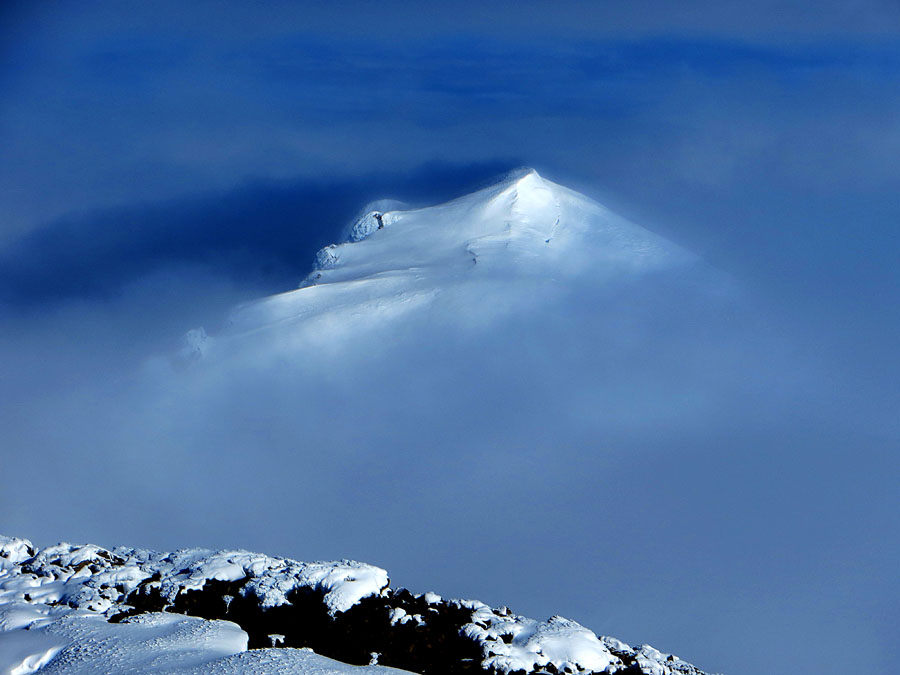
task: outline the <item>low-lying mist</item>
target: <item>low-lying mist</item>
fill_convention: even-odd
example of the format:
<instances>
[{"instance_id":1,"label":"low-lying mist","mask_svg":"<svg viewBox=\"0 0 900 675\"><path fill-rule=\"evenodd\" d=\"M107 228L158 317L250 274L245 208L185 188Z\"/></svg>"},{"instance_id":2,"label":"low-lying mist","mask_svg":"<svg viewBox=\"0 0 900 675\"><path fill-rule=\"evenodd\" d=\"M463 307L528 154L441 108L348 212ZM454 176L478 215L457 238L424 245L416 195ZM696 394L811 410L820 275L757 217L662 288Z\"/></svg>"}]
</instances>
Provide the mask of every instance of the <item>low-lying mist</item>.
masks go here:
<instances>
[{"instance_id":1,"label":"low-lying mist","mask_svg":"<svg viewBox=\"0 0 900 675\"><path fill-rule=\"evenodd\" d=\"M487 302L460 309L439 296L429 308L274 356L249 337L230 345L240 358L181 359L178 341L186 329L205 324L213 335L230 304L246 299L247 289L210 267L188 265L163 269L132 282L111 297L68 301L37 316L7 311L0 347L8 362L0 386L4 455L0 497L3 531L45 544L61 539L168 549L186 546L241 547L303 559L356 558L386 567L395 585L481 599L541 618L559 612L604 633L674 651L706 668L732 671L795 655L796 646L875 638L862 634L846 636L838 615L893 612L876 590L897 545L884 537L892 491L878 479L896 468L891 422L849 387L847 366L796 318L781 314L777 302L717 273L665 274L599 285L579 281L556 288L526 309L493 320ZM794 623L811 605L821 607L821 625Z\"/></svg>"}]
</instances>

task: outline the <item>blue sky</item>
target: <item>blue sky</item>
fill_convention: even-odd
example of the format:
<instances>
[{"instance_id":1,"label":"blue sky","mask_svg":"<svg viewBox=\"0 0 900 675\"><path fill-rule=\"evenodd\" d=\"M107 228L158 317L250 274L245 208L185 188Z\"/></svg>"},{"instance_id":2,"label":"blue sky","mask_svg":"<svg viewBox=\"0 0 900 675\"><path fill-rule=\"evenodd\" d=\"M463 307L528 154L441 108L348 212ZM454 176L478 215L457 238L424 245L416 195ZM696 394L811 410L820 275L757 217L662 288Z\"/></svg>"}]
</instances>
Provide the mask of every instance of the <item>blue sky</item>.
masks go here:
<instances>
[{"instance_id":1,"label":"blue sky","mask_svg":"<svg viewBox=\"0 0 900 675\"><path fill-rule=\"evenodd\" d=\"M296 558L352 555L398 569L412 585L457 588L532 613L570 612L598 631L649 642L728 673L759 672L750 632L791 637L776 649L779 659L807 658L817 672L889 672L898 585L880 561L896 559L896 452L900 436L898 395L900 170L900 8L895 1L805 3L454 3L190 3L5 3L0 11L0 339L3 463L24 471L35 454L76 472L82 452L114 453L123 436L96 434L96 421L130 412L105 400L133 377L141 357L169 349L193 325L215 326L234 303L291 288L305 275L316 249L332 240L366 202L384 196L426 205L473 190L511 168L527 164L702 255L738 280L753 307L719 326L707 311L637 318L649 333L638 342L659 357L657 394L685 382L726 399L716 419L673 427L662 418L638 438L622 437L612 459L590 459L590 471L640 466L653 495L640 496L626 479L595 504L586 485L571 486L580 505L639 526L678 548L670 564L639 542L625 546L609 564L608 610L572 591L595 564L580 543L581 564L559 563L565 574L550 588L534 589L529 575L554 564L548 556L510 576L503 553L483 532L476 540L489 559L481 586L468 586L477 554L437 562L423 550L409 561L393 560L366 528L310 533L311 552L298 539L203 522L166 534L143 520L144 501L133 504L134 538L97 509L28 511L21 485L2 484L0 530L37 539L96 539L105 544L263 546ZM438 551L448 540L466 542L466 513L451 509L433 514L447 537L430 536L425 521L407 523ZM447 460L417 458L411 428L394 439L409 476L426 475ZM272 457L290 447L295 427L282 420L271 433ZM566 499L540 487L552 514L566 515ZM211 442L185 421L183 438L196 438L199 458ZM861 646L830 657L825 647L844 638ZM53 507L77 498L60 477ZM662 606L677 601L693 608L683 620ZM521 545L509 540L509 551L528 551L527 528L519 524ZM377 502L400 521L408 505ZM667 475L697 494L672 493ZM636 395L632 410L662 405ZM244 395L235 393L214 410L231 409ZM375 486L390 491L392 482L376 470ZM742 552L742 535L766 545ZM437 448L444 422L430 418ZM575 454L574 434L559 452ZM132 407L148 402L131 391ZM616 366L614 383L628 376Z\"/></svg>"}]
</instances>

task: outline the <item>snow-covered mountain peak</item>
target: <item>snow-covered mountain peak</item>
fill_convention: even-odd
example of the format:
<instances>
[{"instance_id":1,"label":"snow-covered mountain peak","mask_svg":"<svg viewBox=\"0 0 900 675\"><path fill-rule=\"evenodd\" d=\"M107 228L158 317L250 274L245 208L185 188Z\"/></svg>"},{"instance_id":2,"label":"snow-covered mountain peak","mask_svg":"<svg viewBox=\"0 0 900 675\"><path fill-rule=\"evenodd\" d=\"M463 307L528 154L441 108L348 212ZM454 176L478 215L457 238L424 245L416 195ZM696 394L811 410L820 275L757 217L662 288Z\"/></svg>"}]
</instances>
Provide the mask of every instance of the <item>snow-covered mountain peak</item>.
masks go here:
<instances>
[{"instance_id":1,"label":"snow-covered mountain peak","mask_svg":"<svg viewBox=\"0 0 900 675\"><path fill-rule=\"evenodd\" d=\"M370 277L374 274L441 267L444 273L456 272L454 276L478 274L471 265L488 262L492 268L519 269L526 263L540 273L546 264L564 270L585 262L610 264L614 258L627 264L655 265L684 259L684 251L656 235L614 214L590 198L543 178L533 168L516 172L496 184L437 206L411 210L372 209L357 220L344 243L329 246L319 252L313 273L304 281L303 286L320 285Z\"/></svg>"},{"instance_id":2,"label":"snow-covered mountain peak","mask_svg":"<svg viewBox=\"0 0 900 675\"><path fill-rule=\"evenodd\" d=\"M473 198L477 194L489 201L494 200L502 201L501 198L514 199L521 197L527 200L530 195L536 193L544 196L540 201L546 202L551 196L549 192L553 183L544 180L534 168L523 168L512 171L496 183L459 199Z\"/></svg>"},{"instance_id":3,"label":"snow-covered mountain peak","mask_svg":"<svg viewBox=\"0 0 900 675\"><path fill-rule=\"evenodd\" d=\"M545 200L549 195L550 186L553 184L543 179L535 169L531 168L523 168L510 173L504 181L500 181L497 185L498 187L506 183L508 187L503 191L518 196L524 196L526 199L528 195L536 192L543 193Z\"/></svg>"},{"instance_id":4,"label":"snow-covered mountain peak","mask_svg":"<svg viewBox=\"0 0 900 675\"><path fill-rule=\"evenodd\" d=\"M522 226L551 227L559 225L560 213L560 201L553 187L561 187L543 179L535 170L531 169L510 180L508 185L497 194L485 200L485 221Z\"/></svg>"},{"instance_id":5,"label":"snow-covered mountain peak","mask_svg":"<svg viewBox=\"0 0 900 675\"><path fill-rule=\"evenodd\" d=\"M544 178L533 169L522 169L483 189L432 207L408 209L386 199L375 203L349 227L342 242L326 246L317 253L312 270L297 289L238 307L231 315L227 337L274 331L296 346L299 333L312 330L318 340L342 333L353 333L363 326L378 326L428 307L431 319L453 323L473 315L483 322L533 303L552 286L565 287L569 279L601 285L692 262L696 258L665 239L618 216L586 196Z\"/></svg>"},{"instance_id":6,"label":"snow-covered mountain peak","mask_svg":"<svg viewBox=\"0 0 900 675\"><path fill-rule=\"evenodd\" d=\"M530 169L523 172L517 172L496 184L438 206L412 210L377 208L370 208L354 222L344 243L327 246L317 254L314 269L301 286L309 286L371 276L372 272L383 272L437 265L447 267L473 262L474 249L495 240L501 242L530 233L533 247L538 250L548 243L554 228L560 224L560 202L554 190L555 185L541 178L536 171ZM372 204L379 206L392 204L388 199Z\"/></svg>"},{"instance_id":7,"label":"snow-covered mountain peak","mask_svg":"<svg viewBox=\"0 0 900 675\"><path fill-rule=\"evenodd\" d=\"M545 182L536 170L531 170L514 183L515 201L515 209L523 213L533 209L542 209L553 203L552 183Z\"/></svg>"}]
</instances>

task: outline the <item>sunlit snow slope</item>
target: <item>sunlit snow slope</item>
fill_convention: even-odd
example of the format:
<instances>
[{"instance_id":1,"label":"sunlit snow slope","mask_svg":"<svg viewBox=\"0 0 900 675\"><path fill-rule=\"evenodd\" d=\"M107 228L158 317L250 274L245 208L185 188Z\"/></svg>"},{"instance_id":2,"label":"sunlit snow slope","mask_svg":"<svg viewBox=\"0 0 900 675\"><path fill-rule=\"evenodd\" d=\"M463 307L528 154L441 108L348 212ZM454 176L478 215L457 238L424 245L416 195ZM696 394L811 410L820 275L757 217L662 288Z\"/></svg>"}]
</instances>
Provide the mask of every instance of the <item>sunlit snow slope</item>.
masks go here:
<instances>
[{"instance_id":1,"label":"sunlit snow slope","mask_svg":"<svg viewBox=\"0 0 900 675\"><path fill-rule=\"evenodd\" d=\"M591 199L541 177L535 170L521 170L496 185L437 206L414 210L370 211L357 220L344 243L327 246L317 254L314 268L298 289L245 305L234 311L226 335L233 338L262 331L307 328L319 334L354 330L373 320L381 321L418 309L440 306L448 310L437 314L467 315L480 321L517 309L567 279L578 278L601 282L688 264L696 258L674 244L618 216ZM204 352L210 345L201 332L189 335L191 349Z\"/></svg>"}]
</instances>

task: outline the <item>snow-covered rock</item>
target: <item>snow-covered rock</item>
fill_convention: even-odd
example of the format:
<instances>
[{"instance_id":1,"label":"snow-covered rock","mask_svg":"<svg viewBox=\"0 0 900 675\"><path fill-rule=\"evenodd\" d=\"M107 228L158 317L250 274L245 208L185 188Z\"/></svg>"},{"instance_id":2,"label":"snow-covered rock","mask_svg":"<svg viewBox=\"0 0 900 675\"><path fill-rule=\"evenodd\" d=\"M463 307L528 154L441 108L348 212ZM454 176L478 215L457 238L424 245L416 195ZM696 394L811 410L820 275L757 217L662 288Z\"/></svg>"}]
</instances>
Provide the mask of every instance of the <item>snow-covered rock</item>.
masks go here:
<instances>
[{"instance_id":1,"label":"snow-covered rock","mask_svg":"<svg viewBox=\"0 0 900 675\"><path fill-rule=\"evenodd\" d=\"M366 238L374 232L381 229L386 225L390 225L394 218L394 213L408 209L407 205L397 200L387 199L382 199L370 203L365 207L345 232L343 238L345 242L357 242Z\"/></svg>"},{"instance_id":2,"label":"snow-covered rock","mask_svg":"<svg viewBox=\"0 0 900 675\"><path fill-rule=\"evenodd\" d=\"M213 551L193 549L164 554L138 549L119 548L109 551L93 545L78 546L62 543L35 552L28 540L5 538L0 541L0 557L8 550L9 575L0 578L0 602L11 598L50 604L65 604L74 608L105 612L120 603L140 585L143 592L153 591L168 605L174 604L180 595L190 591L203 589L209 581L242 582L242 594L252 594L263 608L286 604L289 593L301 588L319 592L330 614L344 612L364 598L387 589L389 582L386 570L353 561L306 563L242 551Z\"/></svg>"},{"instance_id":3,"label":"snow-covered rock","mask_svg":"<svg viewBox=\"0 0 900 675\"><path fill-rule=\"evenodd\" d=\"M646 646L632 647L612 638L600 637L577 623L557 616L543 622L515 615L506 608L495 609L476 601L445 600L433 593L415 595L404 589L390 589L386 570L353 561L307 563L242 551L185 550L167 553L127 548L106 549L91 545L58 544L37 550L28 540L0 536L0 673L103 673L108 672L165 673L344 673L364 669L363 675L387 675L394 666L421 673L642 673L646 675L703 675L700 671L678 658Z\"/></svg>"}]
</instances>

